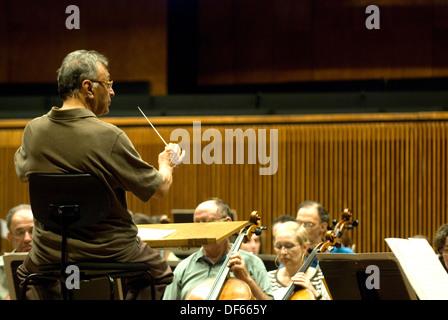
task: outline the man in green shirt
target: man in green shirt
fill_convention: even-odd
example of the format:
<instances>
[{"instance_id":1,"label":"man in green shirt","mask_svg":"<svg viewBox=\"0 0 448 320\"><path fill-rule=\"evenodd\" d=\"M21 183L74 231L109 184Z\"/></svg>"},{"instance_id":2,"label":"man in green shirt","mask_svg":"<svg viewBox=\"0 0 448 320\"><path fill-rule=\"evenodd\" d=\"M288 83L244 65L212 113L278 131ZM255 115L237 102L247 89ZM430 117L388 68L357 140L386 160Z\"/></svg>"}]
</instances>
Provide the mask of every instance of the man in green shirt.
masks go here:
<instances>
[{"instance_id":1,"label":"man in green shirt","mask_svg":"<svg viewBox=\"0 0 448 320\"><path fill-rule=\"evenodd\" d=\"M217 244L209 245L203 245L199 250L180 262L174 271L174 278L172 283L167 287L163 297L164 300L184 300L192 288L203 281L216 276L222 265L231 247L229 239L226 239ZM268 300L272 299L272 295L271 286L266 269L262 260L258 257L242 250L230 254L229 264L231 275L232 276L243 281L249 286L254 297L258 300ZM221 221L231 221L229 207L225 202L218 198L214 198L200 204L195 210L194 215L194 223Z\"/></svg>"}]
</instances>

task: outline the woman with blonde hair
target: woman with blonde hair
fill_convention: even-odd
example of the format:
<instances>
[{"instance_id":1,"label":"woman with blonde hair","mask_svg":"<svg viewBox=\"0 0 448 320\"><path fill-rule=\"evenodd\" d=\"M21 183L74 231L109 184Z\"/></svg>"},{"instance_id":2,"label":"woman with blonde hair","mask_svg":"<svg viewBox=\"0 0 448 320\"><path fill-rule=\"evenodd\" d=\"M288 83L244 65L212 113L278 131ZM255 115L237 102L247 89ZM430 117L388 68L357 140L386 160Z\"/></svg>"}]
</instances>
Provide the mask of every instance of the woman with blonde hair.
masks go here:
<instances>
[{"instance_id":1,"label":"woman with blonde hair","mask_svg":"<svg viewBox=\"0 0 448 320\"><path fill-rule=\"evenodd\" d=\"M274 250L276 251L277 261L282 265L277 269L268 272L270 279L275 300L282 300L286 293L291 282L298 286L311 292L315 299L328 299L329 297L322 280L322 274L318 272L315 268L309 267L306 273L298 272L305 261L309 243L308 234L305 228L296 222L291 221L283 224L278 228L274 236Z\"/></svg>"}]
</instances>

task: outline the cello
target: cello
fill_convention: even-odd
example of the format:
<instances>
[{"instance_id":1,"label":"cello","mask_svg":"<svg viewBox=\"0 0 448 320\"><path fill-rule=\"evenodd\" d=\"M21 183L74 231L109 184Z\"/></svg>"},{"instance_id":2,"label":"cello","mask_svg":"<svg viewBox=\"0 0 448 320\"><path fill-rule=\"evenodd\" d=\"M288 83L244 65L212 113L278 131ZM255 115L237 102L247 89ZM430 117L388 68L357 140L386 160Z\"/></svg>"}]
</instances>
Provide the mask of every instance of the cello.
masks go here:
<instances>
[{"instance_id":1,"label":"cello","mask_svg":"<svg viewBox=\"0 0 448 320\"><path fill-rule=\"evenodd\" d=\"M261 226L261 220L257 211L253 211L250 216L250 222L251 224L242 229L227 255L226 258L217 274L216 278L211 278L204 281L192 288L185 298L187 300L254 300L254 298L250 288L243 280L229 277L230 268L228 264L231 253L238 251L242 243L248 241L253 234L260 235L262 230L267 228Z\"/></svg>"},{"instance_id":2,"label":"cello","mask_svg":"<svg viewBox=\"0 0 448 320\"><path fill-rule=\"evenodd\" d=\"M346 208L342 213L342 219L336 224L334 228L326 232L325 240L317 245L312 251L298 272L305 273L308 269L316 257L317 253L323 253L331 250L335 247L340 247L341 244L336 240L342 236L344 229L351 229L358 225L358 220L352 221L352 217L353 215L350 209ZM286 292L282 299L283 300L315 300L314 295L308 289L298 288L292 281L288 287Z\"/></svg>"}]
</instances>

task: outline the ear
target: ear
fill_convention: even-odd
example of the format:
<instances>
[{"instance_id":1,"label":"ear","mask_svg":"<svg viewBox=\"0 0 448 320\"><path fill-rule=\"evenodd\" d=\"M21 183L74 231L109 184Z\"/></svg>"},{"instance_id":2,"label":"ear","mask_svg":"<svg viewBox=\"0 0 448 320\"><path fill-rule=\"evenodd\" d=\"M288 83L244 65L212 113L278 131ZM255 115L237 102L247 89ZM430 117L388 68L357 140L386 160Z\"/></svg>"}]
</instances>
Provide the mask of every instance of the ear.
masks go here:
<instances>
[{"instance_id":1,"label":"ear","mask_svg":"<svg viewBox=\"0 0 448 320\"><path fill-rule=\"evenodd\" d=\"M305 242L305 243L301 245L302 249L305 254L308 252L309 244L309 242Z\"/></svg>"},{"instance_id":2,"label":"ear","mask_svg":"<svg viewBox=\"0 0 448 320\"><path fill-rule=\"evenodd\" d=\"M327 222L323 222L320 227L320 232L323 237L325 237L325 235L328 230L328 224Z\"/></svg>"},{"instance_id":3,"label":"ear","mask_svg":"<svg viewBox=\"0 0 448 320\"><path fill-rule=\"evenodd\" d=\"M93 98L94 94L93 91L94 83L87 79L83 81L81 85L82 89L82 91L85 95L85 96L89 98Z\"/></svg>"}]
</instances>

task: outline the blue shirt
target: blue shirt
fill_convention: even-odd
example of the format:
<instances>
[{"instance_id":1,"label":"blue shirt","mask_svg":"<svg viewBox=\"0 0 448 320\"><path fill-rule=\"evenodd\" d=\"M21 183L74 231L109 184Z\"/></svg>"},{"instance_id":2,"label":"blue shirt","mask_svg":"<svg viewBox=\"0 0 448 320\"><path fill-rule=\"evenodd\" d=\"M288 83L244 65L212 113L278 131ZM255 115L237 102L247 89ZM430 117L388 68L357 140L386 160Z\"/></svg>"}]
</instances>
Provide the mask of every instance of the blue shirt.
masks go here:
<instances>
[{"instance_id":1,"label":"blue shirt","mask_svg":"<svg viewBox=\"0 0 448 320\"><path fill-rule=\"evenodd\" d=\"M347 247L342 246L339 248L335 247L331 252L332 253L353 253L351 254L356 253L353 250Z\"/></svg>"}]
</instances>

